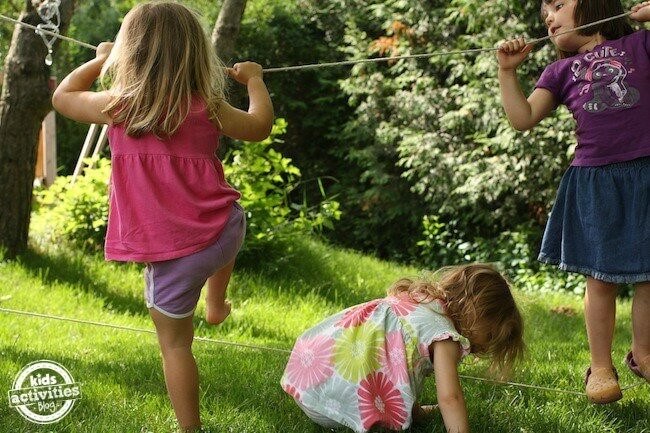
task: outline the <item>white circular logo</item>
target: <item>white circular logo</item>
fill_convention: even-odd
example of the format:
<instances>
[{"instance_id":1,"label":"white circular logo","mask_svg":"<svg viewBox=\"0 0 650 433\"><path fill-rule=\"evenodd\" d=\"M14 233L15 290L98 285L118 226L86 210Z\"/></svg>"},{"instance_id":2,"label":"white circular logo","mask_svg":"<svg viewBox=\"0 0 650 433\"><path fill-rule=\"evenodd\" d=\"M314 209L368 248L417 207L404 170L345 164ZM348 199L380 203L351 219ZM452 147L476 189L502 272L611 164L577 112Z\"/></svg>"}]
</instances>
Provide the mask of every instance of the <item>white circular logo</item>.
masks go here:
<instances>
[{"instance_id":1,"label":"white circular logo","mask_svg":"<svg viewBox=\"0 0 650 433\"><path fill-rule=\"evenodd\" d=\"M32 422L40 424L48 424L57 422L70 412L76 399L81 398L80 383L75 383L69 372L61 365L55 362L47 360L40 360L28 364L19 372L14 381L12 388L9 392L9 406L15 408L23 417Z\"/></svg>"}]
</instances>

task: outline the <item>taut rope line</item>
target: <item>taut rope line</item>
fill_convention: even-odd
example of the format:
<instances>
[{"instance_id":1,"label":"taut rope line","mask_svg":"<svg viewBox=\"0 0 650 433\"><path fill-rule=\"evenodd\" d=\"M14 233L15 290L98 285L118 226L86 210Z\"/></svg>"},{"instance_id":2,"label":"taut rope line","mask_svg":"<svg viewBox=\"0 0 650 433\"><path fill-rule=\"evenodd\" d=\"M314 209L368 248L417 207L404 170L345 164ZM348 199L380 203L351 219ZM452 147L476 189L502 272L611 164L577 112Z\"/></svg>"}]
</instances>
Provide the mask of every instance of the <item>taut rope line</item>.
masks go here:
<instances>
[{"instance_id":1,"label":"taut rope line","mask_svg":"<svg viewBox=\"0 0 650 433\"><path fill-rule=\"evenodd\" d=\"M21 21L8 17L4 15L0 14L0 18L5 20L22 26L28 28L35 30L35 32L39 33L43 33L47 35L52 36L56 38L76 43L84 47L95 50L98 48L95 46L63 35L43 29L40 29L37 27Z\"/></svg>"},{"instance_id":2,"label":"taut rope line","mask_svg":"<svg viewBox=\"0 0 650 433\"><path fill-rule=\"evenodd\" d=\"M0 308L0 312L55 320L110 328L127 331L152 334L157 334L154 330L148 329L136 328L122 325L118 325L94 321L73 318L63 317L12 309ZM195 336L194 340L198 341L214 343L239 347L279 352L282 353L290 353L290 350L240 343Z\"/></svg>"},{"instance_id":3,"label":"taut rope line","mask_svg":"<svg viewBox=\"0 0 650 433\"><path fill-rule=\"evenodd\" d=\"M362 63L373 63L406 59L430 58L431 57L447 55L465 55L493 51L497 51L498 47L481 48L453 51L442 51L409 55L351 60L346 61L309 64L281 67L275 67L263 69L266 73L313 69L325 67L352 65ZM567 30L559 33L531 40L528 44L536 44L569 33L587 28L610 21L622 18L630 15L633 11L629 11L621 14L603 19ZM97 47L81 41L44 30L23 22L5 16L0 14L0 18L35 30L57 38L76 43L85 47L96 50Z\"/></svg>"},{"instance_id":4,"label":"taut rope line","mask_svg":"<svg viewBox=\"0 0 650 433\"><path fill-rule=\"evenodd\" d=\"M324 67L344 65L350 65L360 63L367 63L406 59L428 58L438 56L463 54L471 54L483 52L496 51L500 48L493 47L491 48L482 48L454 51L443 51L410 55L399 56L379 58L373 58L353 60L338 62L321 63L282 67L270 68L264 69L264 72L276 72L317 68ZM562 35L580 30L630 15L633 12L629 11L624 13L580 26L555 34L531 40L527 44L536 44Z\"/></svg>"},{"instance_id":5,"label":"taut rope line","mask_svg":"<svg viewBox=\"0 0 650 433\"><path fill-rule=\"evenodd\" d=\"M0 312L19 315L56 320L67 322L97 326L127 331L152 334L156 335L154 330L137 328L94 321L56 316L14 309L0 308ZM585 396L584 392L546 387L513 382L501 381L465 375L459 375L461 378L498 384L528 388L546 391L570 394L572 395ZM278 353L288 354L292 352L286 349L240 343L195 336L194 340L203 342L214 343L239 347L267 351L272 351ZM621 388L624 391L640 385L645 382L640 382Z\"/></svg>"}]
</instances>

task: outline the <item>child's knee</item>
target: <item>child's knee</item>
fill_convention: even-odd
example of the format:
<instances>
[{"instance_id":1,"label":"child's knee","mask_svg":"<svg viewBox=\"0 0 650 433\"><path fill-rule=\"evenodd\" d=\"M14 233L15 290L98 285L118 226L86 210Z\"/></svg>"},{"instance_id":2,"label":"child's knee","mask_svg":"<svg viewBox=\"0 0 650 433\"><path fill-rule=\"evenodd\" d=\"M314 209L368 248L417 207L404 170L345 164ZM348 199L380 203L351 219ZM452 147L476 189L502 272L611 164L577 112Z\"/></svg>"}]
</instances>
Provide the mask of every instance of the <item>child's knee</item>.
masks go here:
<instances>
[{"instance_id":1,"label":"child's knee","mask_svg":"<svg viewBox=\"0 0 650 433\"><path fill-rule=\"evenodd\" d=\"M192 316L180 319L171 318L151 307L150 314L154 323L161 350L165 351L170 350L191 350L194 334Z\"/></svg>"},{"instance_id":2,"label":"child's knee","mask_svg":"<svg viewBox=\"0 0 650 433\"><path fill-rule=\"evenodd\" d=\"M599 294L606 295L613 295L615 296L618 290L618 284L599 280L592 278L587 278L587 291L592 294L599 295Z\"/></svg>"},{"instance_id":3,"label":"child's knee","mask_svg":"<svg viewBox=\"0 0 650 433\"><path fill-rule=\"evenodd\" d=\"M161 352L164 358L173 357L184 356L191 355L192 351L192 339L187 339L186 337L180 336L176 337L170 336L163 337L162 339L159 334L159 344Z\"/></svg>"}]
</instances>

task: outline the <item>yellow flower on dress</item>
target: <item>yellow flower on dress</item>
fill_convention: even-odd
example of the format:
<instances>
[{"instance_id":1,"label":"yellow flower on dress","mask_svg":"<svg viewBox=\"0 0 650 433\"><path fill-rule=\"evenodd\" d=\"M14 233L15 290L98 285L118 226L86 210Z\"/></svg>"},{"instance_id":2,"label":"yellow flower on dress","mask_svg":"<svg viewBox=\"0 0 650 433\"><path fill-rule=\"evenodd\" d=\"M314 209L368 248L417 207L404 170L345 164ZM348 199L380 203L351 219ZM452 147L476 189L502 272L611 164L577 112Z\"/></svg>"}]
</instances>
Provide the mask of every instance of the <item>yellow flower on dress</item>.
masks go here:
<instances>
[{"instance_id":1,"label":"yellow flower on dress","mask_svg":"<svg viewBox=\"0 0 650 433\"><path fill-rule=\"evenodd\" d=\"M359 326L344 329L340 336L336 339L334 347L334 357L335 369L342 377L351 382L356 383L363 379L372 371L379 368L379 361L380 349L384 344L385 331L372 322L366 322Z\"/></svg>"}]
</instances>

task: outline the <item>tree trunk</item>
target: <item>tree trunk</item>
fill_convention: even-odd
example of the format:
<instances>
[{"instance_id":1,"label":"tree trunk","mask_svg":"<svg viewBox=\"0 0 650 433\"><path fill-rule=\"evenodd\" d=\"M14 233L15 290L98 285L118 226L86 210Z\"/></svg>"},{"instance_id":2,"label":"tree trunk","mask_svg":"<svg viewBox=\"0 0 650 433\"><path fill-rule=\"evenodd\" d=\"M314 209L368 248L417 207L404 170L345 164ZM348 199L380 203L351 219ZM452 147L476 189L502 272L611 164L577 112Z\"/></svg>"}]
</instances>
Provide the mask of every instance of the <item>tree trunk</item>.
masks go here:
<instances>
[{"instance_id":1,"label":"tree trunk","mask_svg":"<svg viewBox=\"0 0 650 433\"><path fill-rule=\"evenodd\" d=\"M5 250L5 257L12 258L26 250L30 217L33 184L36 160L38 137L42 121L51 107L51 91L48 85L50 70L44 61L48 51L40 36L32 30L16 24L4 68L4 78L0 100L0 249ZM73 12L74 0L62 0L60 6L60 32L64 33L70 21ZM42 22L31 0L25 0L25 10L20 16L20 21L36 26Z\"/></svg>"},{"instance_id":2,"label":"tree trunk","mask_svg":"<svg viewBox=\"0 0 650 433\"><path fill-rule=\"evenodd\" d=\"M212 42L214 50L222 61L228 66L232 66L236 40L239 32L241 20L244 12L247 0L224 0L214 27L212 35ZM238 85L229 95L230 103L237 107L241 105L244 98L241 88ZM218 152L219 158L223 158L231 146L232 142L230 138L223 136L221 142Z\"/></svg>"},{"instance_id":3,"label":"tree trunk","mask_svg":"<svg viewBox=\"0 0 650 433\"><path fill-rule=\"evenodd\" d=\"M224 0L212 33L212 44L218 56L227 64L231 61L234 54L235 43L239 32L241 19L243 15L247 0Z\"/></svg>"}]
</instances>

